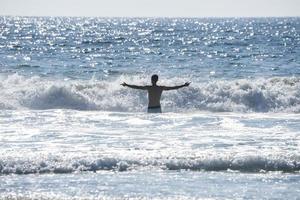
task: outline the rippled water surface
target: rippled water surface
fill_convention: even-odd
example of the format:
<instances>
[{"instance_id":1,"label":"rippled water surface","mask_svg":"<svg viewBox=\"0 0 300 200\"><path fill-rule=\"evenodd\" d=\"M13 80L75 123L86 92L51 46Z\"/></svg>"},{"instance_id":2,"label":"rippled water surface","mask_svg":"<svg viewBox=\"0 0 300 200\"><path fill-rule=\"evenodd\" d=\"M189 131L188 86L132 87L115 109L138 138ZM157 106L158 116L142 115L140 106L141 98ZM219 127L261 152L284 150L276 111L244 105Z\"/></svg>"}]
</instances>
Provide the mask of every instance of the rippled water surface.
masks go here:
<instances>
[{"instance_id":1,"label":"rippled water surface","mask_svg":"<svg viewBox=\"0 0 300 200\"><path fill-rule=\"evenodd\" d=\"M96 72L95 77L125 74L140 74L158 72L171 77L179 70L181 75L200 77L199 74L205 78L210 75L220 78L238 78L295 75L299 75L299 47L300 40L299 31L300 25L299 18L258 18L236 19L159 19L97 18L35 18L1 17L0 22L1 29L0 46L2 73L17 72L21 74L33 74L43 76L61 76L90 79Z\"/></svg>"}]
</instances>

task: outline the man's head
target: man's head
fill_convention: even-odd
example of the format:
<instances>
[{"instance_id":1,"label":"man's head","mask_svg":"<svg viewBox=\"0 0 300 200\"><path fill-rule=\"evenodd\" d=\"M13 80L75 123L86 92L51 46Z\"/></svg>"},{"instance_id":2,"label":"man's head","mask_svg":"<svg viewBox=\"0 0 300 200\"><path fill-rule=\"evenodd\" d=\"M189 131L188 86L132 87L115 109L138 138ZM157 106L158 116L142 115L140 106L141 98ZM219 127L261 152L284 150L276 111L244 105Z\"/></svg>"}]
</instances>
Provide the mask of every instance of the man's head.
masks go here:
<instances>
[{"instance_id":1,"label":"man's head","mask_svg":"<svg viewBox=\"0 0 300 200\"><path fill-rule=\"evenodd\" d=\"M156 85L156 83L158 80L158 75L154 74L153 76L152 74L151 81L153 85Z\"/></svg>"}]
</instances>

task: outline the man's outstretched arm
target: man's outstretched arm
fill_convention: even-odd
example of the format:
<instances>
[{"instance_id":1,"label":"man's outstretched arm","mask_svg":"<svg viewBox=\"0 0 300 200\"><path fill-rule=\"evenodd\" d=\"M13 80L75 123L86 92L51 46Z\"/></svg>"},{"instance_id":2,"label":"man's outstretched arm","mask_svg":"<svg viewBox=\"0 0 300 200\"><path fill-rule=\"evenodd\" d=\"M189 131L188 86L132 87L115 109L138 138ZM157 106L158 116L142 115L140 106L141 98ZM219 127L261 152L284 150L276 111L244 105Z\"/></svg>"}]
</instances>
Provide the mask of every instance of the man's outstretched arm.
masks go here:
<instances>
[{"instance_id":1,"label":"man's outstretched arm","mask_svg":"<svg viewBox=\"0 0 300 200\"><path fill-rule=\"evenodd\" d=\"M143 86L131 85L124 82L120 85L129 87L135 89L137 89L146 90L147 88L147 86Z\"/></svg>"},{"instance_id":2,"label":"man's outstretched arm","mask_svg":"<svg viewBox=\"0 0 300 200\"><path fill-rule=\"evenodd\" d=\"M190 85L190 82L186 82L186 83L182 85L169 87L170 86L162 86L163 90L173 90L178 89L184 87L186 87Z\"/></svg>"}]
</instances>

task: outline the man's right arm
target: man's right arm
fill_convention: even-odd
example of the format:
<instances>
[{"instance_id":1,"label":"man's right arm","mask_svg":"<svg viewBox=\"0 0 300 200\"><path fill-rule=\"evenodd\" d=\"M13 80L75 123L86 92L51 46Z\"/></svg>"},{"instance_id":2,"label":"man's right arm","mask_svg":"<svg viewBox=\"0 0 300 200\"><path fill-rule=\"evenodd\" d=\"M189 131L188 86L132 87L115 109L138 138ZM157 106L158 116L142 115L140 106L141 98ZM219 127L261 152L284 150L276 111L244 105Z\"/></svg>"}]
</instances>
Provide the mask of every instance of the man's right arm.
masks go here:
<instances>
[{"instance_id":1,"label":"man's right arm","mask_svg":"<svg viewBox=\"0 0 300 200\"><path fill-rule=\"evenodd\" d=\"M147 88L147 86L143 86L133 85L128 84L124 82L120 85L125 86L126 86L130 88L137 89L146 90Z\"/></svg>"},{"instance_id":2,"label":"man's right arm","mask_svg":"<svg viewBox=\"0 0 300 200\"><path fill-rule=\"evenodd\" d=\"M178 89L184 87L186 87L190 85L190 82L186 82L185 84L177 86L170 86L172 87L166 86L162 86L163 90L173 90Z\"/></svg>"}]
</instances>

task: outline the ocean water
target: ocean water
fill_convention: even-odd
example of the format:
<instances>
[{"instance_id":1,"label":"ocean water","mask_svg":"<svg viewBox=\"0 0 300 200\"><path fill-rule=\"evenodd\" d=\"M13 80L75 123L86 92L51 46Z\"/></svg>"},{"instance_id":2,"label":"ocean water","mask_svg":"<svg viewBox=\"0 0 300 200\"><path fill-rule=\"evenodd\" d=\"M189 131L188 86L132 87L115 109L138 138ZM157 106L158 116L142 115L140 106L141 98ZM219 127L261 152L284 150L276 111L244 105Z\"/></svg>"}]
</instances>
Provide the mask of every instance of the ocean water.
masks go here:
<instances>
[{"instance_id":1,"label":"ocean water","mask_svg":"<svg viewBox=\"0 0 300 200\"><path fill-rule=\"evenodd\" d=\"M300 199L300 18L123 18L5 17L0 18L0 199ZM141 85L150 84L151 74L159 74L159 84L171 86L191 81L191 86L174 91L165 91L161 99L163 114L147 114L147 92L122 87L120 83L124 82Z\"/></svg>"}]
</instances>

